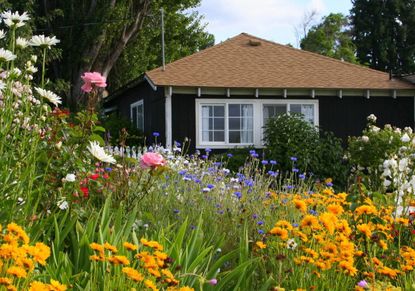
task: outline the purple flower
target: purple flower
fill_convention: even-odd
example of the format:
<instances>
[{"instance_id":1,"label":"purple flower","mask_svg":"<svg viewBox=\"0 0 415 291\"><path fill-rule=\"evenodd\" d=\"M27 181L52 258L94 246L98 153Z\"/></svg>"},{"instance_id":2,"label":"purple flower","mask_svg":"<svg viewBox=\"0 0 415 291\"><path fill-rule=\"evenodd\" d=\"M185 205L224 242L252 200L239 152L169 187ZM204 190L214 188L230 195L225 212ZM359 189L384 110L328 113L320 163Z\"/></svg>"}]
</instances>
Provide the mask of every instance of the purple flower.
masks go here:
<instances>
[{"instance_id":1,"label":"purple flower","mask_svg":"<svg viewBox=\"0 0 415 291\"><path fill-rule=\"evenodd\" d=\"M258 232L261 236L262 235L265 233L263 230L258 230Z\"/></svg>"},{"instance_id":2,"label":"purple flower","mask_svg":"<svg viewBox=\"0 0 415 291\"><path fill-rule=\"evenodd\" d=\"M215 187L213 184L209 184L208 183L207 188L212 189Z\"/></svg>"},{"instance_id":3,"label":"purple flower","mask_svg":"<svg viewBox=\"0 0 415 291\"><path fill-rule=\"evenodd\" d=\"M159 137L160 135L160 133L158 132L154 132L151 134L155 137Z\"/></svg>"},{"instance_id":4,"label":"purple flower","mask_svg":"<svg viewBox=\"0 0 415 291\"><path fill-rule=\"evenodd\" d=\"M290 156L291 161L297 161L297 157L292 156L291 158Z\"/></svg>"},{"instance_id":5,"label":"purple flower","mask_svg":"<svg viewBox=\"0 0 415 291\"><path fill-rule=\"evenodd\" d=\"M194 180L195 183L200 184L201 182L201 180L197 178Z\"/></svg>"},{"instance_id":6,"label":"purple flower","mask_svg":"<svg viewBox=\"0 0 415 291\"><path fill-rule=\"evenodd\" d=\"M180 213L180 210L176 209L174 209L173 212L177 214Z\"/></svg>"},{"instance_id":7,"label":"purple flower","mask_svg":"<svg viewBox=\"0 0 415 291\"><path fill-rule=\"evenodd\" d=\"M267 172L269 173L268 174L273 177L277 176L277 173L271 170Z\"/></svg>"},{"instance_id":8,"label":"purple flower","mask_svg":"<svg viewBox=\"0 0 415 291\"><path fill-rule=\"evenodd\" d=\"M316 216L317 215L317 211L316 211L312 209L310 211L309 209L309 213Z\"/></svg>"},{"instance_id":9,"label":"purple flower","mask_svg":"<svg viewBox=\"0 0 415 291\"><path fill-rule=\"evenodd\" d=\"M278 162L274 160L270 160L270 164L272 165L276 165L277 163Z\"/></svg>"},{"instance_id":10,"label":"purple flower","mask_svg":"<svg viewBox=\"0 0 415 291\"><path fill-rule=\"evenodd\" d=\"M181 170L177 173L180 175L185 175L187 171L188 170Z\"/></svg>"},{"instance_id":11,"label":"purple flower","mask_svg":"<svg viewBox=\"0 0 415 291\"><path fill-rule=\"evenodd\" d=\"M217 283L217 279L216 278L212 278L214 279L210 279L210 280L206 282L209 284L213 286L215 286Z\"/></svg>"},{"instance_id":12,"label":"purple flower","mask_svg":"<svg viewBox=\"0 0 415 291\"><path fill-rule=\"evenodd\" d=\"M295 168L293 168L292 171L296 173L299 172L299 169Z\"/></svg>"},{"instance_id":13,"label":"purple flower","mask_svg":"<svg viewBox=\"0 0 415 291\"><path fill-rule=\"evenodd\" d=\"M268 163L268 161L267 160L263 160L260 162L264 165L267 165Z\"/></svg>"},{"instance_id":14,"label":"purple flower","mask_svg":"<svg viewBox=\"0 0 415 291\"><path fill-rule=\"evenodd\" d=\"M207 159L209 157L206 155L202 155L202 157L201 155L202 159Z\"/></svg>"},{"instance_id":15,"label":"purple flower","mask_svg":"<svg viewBox=\"0 0 415 291\"><path fill-rule=\"evenodd\" d=\"M255 219L259 216L256 214L254 214L252 215L253 219Z\"/></svg>"},{"instance_id":16,"label":"purple flower","mask_svg":"<svg viewBox=\"0 0 415 291\"><path fill-rule=\"evenodd\" d=\"M369 286L367 282L368 281L362 280L358 282L358 286L364 288L368 288Z\"/></svg>"},{"instance_id":17,"label":"purple flower","mask_svg":"<svg viewBox=\"0 0 415 291\"><path fill-rule=\"evenodd\" d=\"M296 228L297 227L300 225L297 223L293 223L292 226Z\"/></svg>"},{"instance_id":18,"label":"purple flower","mask_svg":"<svg viewBox=\"0 0 415 291\"><path fill-rule=\"evenodd\" d=\"M259 154L255 153L251 154L251 157L256 158L260 157L259 156Z\"/></svg>"},{"instance_id":19,"label":"purple flower","mask_svg":"<svg viewBox=\"0 0 415 291\"><path fill-rule=\"evenodd\" d=\"M235 194L234 195L239 199L241 199L242 195L242 193L238 191L233 193Z\"/></svg>"},{"instance_id":20,"label":"purple flower","mask_svg":"<svg viewBox=\"0 0 415 291\"><path fill-rule=\"evenodd\" d=\"M111 167L107 167L106 169L105 167L105 171L110 172L112 171L112 168Z\"/></svg>"},{"instance_id":21,"label":"purple flower","mask_svg":"<svg viewBox=\"0 0 415 291\"><path fill-rule=\"evenodd\" d=\"M259 221L258 220L257 225L263 225L265 223L263 221Z\"/></svg>"},{"instance_id":22,"label":"purple flower","mask_svg":"<svg viewBox=\"0 0 415 291\"><path fill-rule=\"evenodd\" d=\"M249 153L251 155L256 154L256 151L254 150L250 150Z\"/></svg>"},{"instance_id":23,"label":"purple flower","mask_svg":"<svg viewBox=\"0 0 415 291\"><path fill-rule=\"evenodd\" d=\"M300 174L299 177L300 179L304 180L305 178L305 174Z\"/></svg>"},{"instance_id":24,"label":"purple flower","mask_svg":"<svg viewBox=\"0 0 415 291\"><path fill-rule=\"evenodd\" d=\"M227 155L228 158L232 158L233 156L233 154L229 153Z\"/></svg>"},{"instance_id":25,"label":"purple flower","mask_svg":"<svg viewBox=\"0 0 415 291\"><path fill-rule=\"evenodd\" d=\"M329 182L325 184L329 187L332 187L333 185L333 183L331 182Z\"/></svg>"},{"instance_id":26,"label":"purple flower","mask_svg":"<svg viewBox=\"0 0 415 291\"><path fill-rule=\"evenodd\" d=\"M211 148L206 148L205 151L207 153L211 152L212 151Z\"/></svg>"},{"instance_id":27,"label":"purple flower","mask_svg":"<svg viewBox=\"0 0 415 291\"><path fill-rule=\"evenodd\" d=\"M174 141L174 142L176 146L176 147L180 147L181 145L181 143L176 141Z\"/></svg>"}]
</instances>

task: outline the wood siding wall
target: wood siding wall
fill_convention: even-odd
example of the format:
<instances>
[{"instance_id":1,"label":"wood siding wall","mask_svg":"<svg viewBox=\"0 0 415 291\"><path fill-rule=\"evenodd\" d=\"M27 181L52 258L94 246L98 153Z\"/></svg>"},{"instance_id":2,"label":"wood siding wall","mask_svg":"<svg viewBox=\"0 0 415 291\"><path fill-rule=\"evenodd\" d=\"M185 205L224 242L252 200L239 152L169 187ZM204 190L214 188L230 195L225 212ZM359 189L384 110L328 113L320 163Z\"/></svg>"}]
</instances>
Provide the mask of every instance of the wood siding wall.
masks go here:
<instances>
[{"instance_id":1,"label":"wood siding wall","mask_svg":"<svg viewBox=\"0 0 415 291\"><path fill-rule=\"evenodd\" d=\"M160 137L156 139L164 144L165 140L165 107L164 89L161 87L154 91L146 80L136 86L125 91L121 95L105 104L106 109L117 105L119 115L130 119L130 106L131 104L140 100L144 100L144 123L145 131L144 133L147 139L147 144L151 144L154 140L152 133L155 132L160 132Z\"/></svg>"}]
</instances>

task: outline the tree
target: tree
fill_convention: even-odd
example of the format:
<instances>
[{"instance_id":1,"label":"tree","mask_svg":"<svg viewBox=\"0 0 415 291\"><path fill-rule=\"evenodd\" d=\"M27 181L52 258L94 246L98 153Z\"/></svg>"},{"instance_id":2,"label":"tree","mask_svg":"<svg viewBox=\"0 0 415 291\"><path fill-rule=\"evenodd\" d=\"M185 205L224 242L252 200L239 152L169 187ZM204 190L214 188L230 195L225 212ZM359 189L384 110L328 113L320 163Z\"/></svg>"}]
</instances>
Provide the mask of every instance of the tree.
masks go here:
<instances>
[{"instance_id":1,"label":"tree","mask_svg":"<svg viewBox=\"0 0 415 291\"><path fill-rule=\"evenodd\" d=\"M155 65L156 57L159 53L150 45L155 44L156 37L160 35L160 14L159 10L162 6L167 12L166 19L174 24L182 23L175 35L182 35L182 40L191 35L198 35L202 38L206 38L207 42L203 40L195 44L188 40L180 43L181 48L177 50L177 46L170 50L181 52L177 54L171 54L172 58L178 57L191 53L207 44L211 44L212 36L205 32L199 16L185 12L189 9L198 6L201 0L70 0L43 0L34 1L12 0L11 9L20 8L26 2L34 19L32 28L39 34L54 34L61 40L53 62L47 76L56 83L63 79L70 85L66 97L67 104L73 108L81 94L82 81L80 77L85 71L97 71L108 77L110 84L113 77L119 85L125 83L124 77L128 79L132 78L131 74L110 74L121 58L126 63L127 58L134 59L139 62L128 61L128 66L124 66L130 72L139 73ZM140 51L145 47L148 54L140 56ZM167 52L171 48L167 47Z\"/></svg>"},{"instance_id":2,"label":"tree","mask_svg":"<svg viewBox=\"0 0 415 291\"><path fill-rule=\"evenodd\" d=\"M301 22L296 26L295 25L294 29L296 40L296 46L300 48L300 43L302 39L306 36L308 31L315 21L315 19L318 15L318 13L315 9L310 11L305 11L302 18Z\"/></svg>"},{"instance_id":3,"label":"tree","mask_svg":"<svg viewBox=\"0 0 415 291\"><path fill-rule=\"evenodd\" d=\"M394 73L395 74L412 73L415 69L415 0L352 0L353 7L351 11L351 22L353 26L353 40L357 49L357 57L360 62L367 64L372 68Z\"/></svg>"},{"instance_id":4,"label":"tree","mask_svg":"<svg viewBox=\"0 0 415 291\"><path fill-rule=\"evenodd\" d=\"M356 63L355 51L355 47L352 41L348 18L340 13L335 14L330 14L327 16L323 17L321 23L313 26L302 40L300 45L301 49L317 53L338 59L341 59L349 62Z\"/></svg>"}]
</instances>

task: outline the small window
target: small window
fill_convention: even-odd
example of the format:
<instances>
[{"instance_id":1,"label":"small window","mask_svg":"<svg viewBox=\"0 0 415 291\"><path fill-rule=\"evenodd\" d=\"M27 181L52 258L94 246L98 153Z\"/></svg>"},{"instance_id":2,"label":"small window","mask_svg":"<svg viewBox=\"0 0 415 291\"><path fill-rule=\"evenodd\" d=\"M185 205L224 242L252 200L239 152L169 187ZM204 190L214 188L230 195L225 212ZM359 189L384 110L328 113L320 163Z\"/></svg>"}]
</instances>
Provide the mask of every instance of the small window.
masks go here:
<instances>
[{"instance_id":1,"label":"small window","mask_svg":"<svg viewBox=\"0 0 415 291\"><path fill-rule=\"evenodd\" d=\"M228 104L229 118L229 134L228 138L230 143L243 144L253 143L253 104Z\"/></svg>"},{"instance_id":2,"label":"small window","mask_svg":"<svg viewBox=\"0 0 415 291\"><path fill-rule=\"evenodd\" d=\"M143 100L141 100L132 104L131 104L130 108L131 112L130 115L131 121L138 130L144 131L144 107Z\"/></svg>"},{"instance_id":3,"label":"small window","mask_svg":"<svg viewBox=\"0 0 415 291\"><path fill-rule=\"evenodd\" d=\"M202 105L202 142L225 142L225 105Z\"/></svg>"},{"instance_id":4,"label":"small window","mask_svg":"<svg viewBox=\"0 0 415 291\"><path fill-rule=\"evenodd\" d=\"M314 125L315 121L314 114L314 105L312 104L290 104L290 112L295 113L302 114L304 119L305 120L311 124Z\"/></svg>"},{"instance_id":5,"label":"small window","mask_svg":"<svg viewBox=\"0 0 415 291\"><path fill-rule=\"evenodd\" d=\"M266 125L270 118L276 117L283 114L287 113L287 104L265 104L263 107L263 124Z\"/></svg>"}]
</instances>

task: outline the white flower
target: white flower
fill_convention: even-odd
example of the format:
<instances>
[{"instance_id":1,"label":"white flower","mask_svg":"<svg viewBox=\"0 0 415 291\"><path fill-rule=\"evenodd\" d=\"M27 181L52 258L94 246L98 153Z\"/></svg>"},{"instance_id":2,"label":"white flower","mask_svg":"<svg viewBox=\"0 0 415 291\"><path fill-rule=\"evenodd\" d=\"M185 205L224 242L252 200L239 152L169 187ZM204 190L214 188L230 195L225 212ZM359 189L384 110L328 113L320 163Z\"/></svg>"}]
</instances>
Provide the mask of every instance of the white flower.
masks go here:
<instances>
[{"instance_id":1,"label":"white flower","mask_svg":"<svg viewBox=\"0 0 415 291\"><path fill-rule=\"evenodd\" d=\"M51 37L46 37L43 35L34 35L36 36L32 36L31 40L29 41L29 45L34 46L38 46L42 48L51 48L51 46L55 45L61 41L55 38L55 36Z\"/></svg>"},{"instance_id":2,"label":"white flower","mask_svg":"<svg viewBox=\"0 0 415 291\"><path fill-rule=\"evenodd\" d=\"M204 192L209 192L212 190L210 188L206 187L201 190Z\"/></svg>"},{"instance_id":3,"label":"white flower","mask_svg":"<svg viewBox=\"0 0 415 291\"><path fill-rule=\"evenodd\" d=\"M24 12L21 15L17 12L12 13L10 10L2 13L1 12L1 16L4 20L4 22L7 26L11 27L15 27L18 28L24 25L26 21L30 20L30 18L27 13L28 12Z\"/></svg>"},{"instance_id":4,"label":"white flower","mask_svg":"<svg viewBox=\"0 0 415 291\"><path fill-rule=\"evenodd\" d=\"M55 146L57 149L61 149L62 145L62 141L59 141L59 142L55 144ZM41 120L45 121L46 119L46 118L47 117L43 116L40 118L44 117L44 119Z\"/></svg>"},{"instance_id":5,"label":"white flower","mask_svg":"<svg viewBox=\"0 0 415 291\"><path fill-rule=\"evenodd\" d=\"M2 28L0 31L0 39L3 39L6 35L6 34Z\"/></svg>"},{"instance_id":6,"label":"white flower","mask_svg":"<svg viewBox=\"0 0 415 291\"><path fill-rule=\"evenodd\" d=\"M76 179L76 175L72 173L68 173L70 174L67 174L65 178L64 177L65 181L70 182L74 182Z\"/></svg>"},{"instance_id":7,"label":"white flower","mask_svg":"<svg viewBox=\"0 0 415 291\"><path fill-rule=\"evenodd\" d=\"M386 179L385 179L383 183L384 187L387 187L391 185L391 181L390 181Z\"/></svg>"},{"instance_id":8,"label":"white flower","mask_svg":"<svg viewBox=\"0 0 415 291\"><path fill-rule=\"evenodd\" d=\"M371 131L376 133L380 131L380 128L376 126L375 127L374 125L370 127Z\"/></svg>"},{"instance_id":9,"label":"white flower","mask_svg":"<svg viewBox=\"0 0 415 291\"><path fill-rule=\"evenodd\" d=\"M406 158L404 158L400 160L399 163L399 167L398 167L400 172L403 172L408 166L408 159Z\"/></svg>"},{"instance_id":10,"label":"white flower","mask_svg":"<svg viewBox=\"0 0 415 291\"><path fill-rule=\"evenodd\" d=\"M17 56L12 53L11 51L3 49L4 48L0 48L0 62L7 61L7 62L16 59Z\"/></svg>"},{"instance_id":11,"label":"white flower","mask_svg":"<svg viewBox=\"0 0 415 291\"><path fill-rule=\"evenodd\" d=\"M16 40L16 46L21 48L23 49L27 47L28 45L28 40L24 38L20 37L19 36Z\"/></svg>"},{"instance_id":12,"label":"white flower","mask_svg":"<svg viewBox=\"0 0 415 291\"><path fill-rule=\"evenodd\" d=\"M364 136L361 137L361 140L366 143L369 142L369 137L364 135Z\"/></svg>"},{"instance_id":13,"label":"white flower","mask_svg":"<svg viewBox=\"0 0 415 291\"><path fill-rule=\"evenodd\" d=\"M367 118L368 121L375 123L377 119L377 118L374 114L370 114Z\"/></svg>"},{"instance_id":14,"label":"white flower","mask_svg":"<svg viewBox=\"0 0 415 291\"><path fill-rule=\"evenodd\" d=\"M406 133L411 134L413 133L413 131L411 127L405 127L404 130Z\"/></svg>"},{"instance_id":15,"label":"white flower","mask_svg":"<svg viewBox=\"0 0 415 291\"><path fill-rule=\"evenodd\" d=\"M50 102L56 106L59 106L57 105L62 103L62 102L60 97L54 93L48 90L43 89L41 88L35 87L35 89L39 95L43 97L44 98L48 99Z\"/></svg>"},{"instance_id":16,"label":"white flower","mask_svg":"<svg viewBox=\"0 0 415 291\"><path fill-rule=\"evenodd\" d=\"M406 132L401 138L401 141L404 142L409 142L410 140L410 138Z\"/></svg>"},{"instance_id":17,"label":"white flower","mask_svg":"<svg viewBox=\"0 0 415 291\"><path fill-rule=\"evenodd\" d=\"M293 250L297 247L297 244L294 239L289 239L287 242L287 248Z\"/></svg>"},{"instance_id":18,"label":"white flower","mask_svg":"<svg viewBox=\"0 0 415 291\"><path fill-rule=\"evenodd\" d=\"M113 157L105 152L104 148L101 147L97 141L91 141L89 146L87 148L92 155L99 160L103 162L111 163L115 163L116 161Z\"/></svg>"},{"instance_id":19,"label":"white flower","mask_svg":"<svg viewBox=\"0 0 415 291\"><path fill-rule=\"evenodd\" d=\"M69 205L67 201L63 200L59 201L57 203L58 208L62 210L65 210L69 208Z\"/></svg>"},{"instance_id":20,"label":"white flower","mask_svg":"<svg viewBox=\"0 0 415 291\"><path fill-rule=\"evenodd\" d=\"M38 70L37 68L32 65L31 65L26 68L27 72L31 73L32 74L37 72Z\"/></svg>"}]
</instances>

